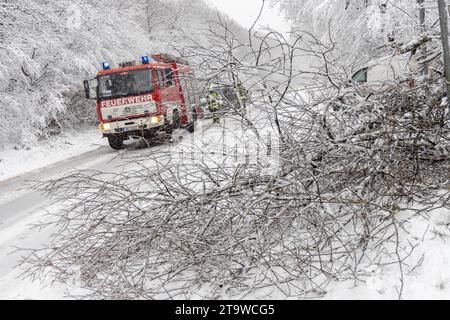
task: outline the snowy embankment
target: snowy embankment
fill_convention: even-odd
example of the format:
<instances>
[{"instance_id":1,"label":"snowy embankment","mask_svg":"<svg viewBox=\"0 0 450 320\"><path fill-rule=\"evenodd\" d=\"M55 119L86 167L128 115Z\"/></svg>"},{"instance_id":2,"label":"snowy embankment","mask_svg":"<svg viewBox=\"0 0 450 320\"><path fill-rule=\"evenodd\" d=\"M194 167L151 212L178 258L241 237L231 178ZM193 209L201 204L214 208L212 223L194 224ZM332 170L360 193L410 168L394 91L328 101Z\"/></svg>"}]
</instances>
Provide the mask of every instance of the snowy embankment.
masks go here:
<instances>
[{"instance_id":1,"label":"snowy embankment","mask_svg":"<svg viewBox=\"0 0 450 320\"><path fill-rule=\"evenodd\" d=\"M428 217L417 216L410 218L407 213L399 213L400 218L408 221L405 225L405 229L400 232L399 238L401 246L414 248L410 256L406 258L404 266L400 269L399 265L396 261L390 265L379 267L375 264L367 268L368 276L364 277L364 281L356 281L352 280L341 282L332 282L329 286L325 299L396 299L400 298L409 300L422 299L450 299L450 211L443 209L437 209ZM393 262L397 259L392 257Z\"/></svg>"},{"instance_id":2,"label":"snowy embankment","mask_svg":"<svg viewBox=\"0 0 450 320\"><path fill-rule=\"evenodd\" d=\"M37 143L21 148L12 148L0 151L0 182L10 179L19 175L25 175L35 171L39 171L49 166L54 164L93 150L97 149L102 146L107 146L107 142L96 129L91 129L80 132L69 131L58 136L54 136L43 143Z\"/></svg>"}]
</instances>

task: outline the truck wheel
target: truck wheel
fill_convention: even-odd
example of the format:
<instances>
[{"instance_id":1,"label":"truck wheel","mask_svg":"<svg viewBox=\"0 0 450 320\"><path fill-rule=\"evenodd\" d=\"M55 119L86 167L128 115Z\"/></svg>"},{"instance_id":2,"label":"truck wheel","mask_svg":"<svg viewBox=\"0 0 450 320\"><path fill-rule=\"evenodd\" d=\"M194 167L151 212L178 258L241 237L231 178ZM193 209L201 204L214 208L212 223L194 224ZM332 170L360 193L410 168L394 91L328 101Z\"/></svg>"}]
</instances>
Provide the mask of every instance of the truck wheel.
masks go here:
<instances>
[{"instance_id":1,"label":"truck wheel","mask_svg":"<svg viewBox=\"0 0 450 320\"><path fill-rule=\"evenodd\" d=\"M111 135L109 136L108 137L108 141L111 148L115 150L122 150L124 147L123 142L123 138L119 136Z\"/></svg>"},{"instance_id":2,"label":"truck wheel","mask_svg":"<svg viewBox=\"0 0 450 320\"><path fill-rule=\"evenodd\" d=\"M171 135L172 134L174 130L173 131L173 126L171 125L169 125L165 127L165 132L167 135Z\"/></svg>"},{"instance_id":3,"label":"truck wheel","mask_svg":"<svg viewBox=\"0 0 450 320\"><path fill-rule=\"evenodd\" d=\"M189 124L187 128L188 132L193 133L195 132L195 124L196 122L194 121L190 124Z\"/></svg>"},{"instance_id":4,"label":"truck wheel","mask_svg":"<svg viewBox=\"0 0 450 320\"><path fill-rule=\"evenodd\" d=\"M194 122L198 120L198 114L196 109L194 107L193 112L193 116Z\"/></svg>"}]
</instances>

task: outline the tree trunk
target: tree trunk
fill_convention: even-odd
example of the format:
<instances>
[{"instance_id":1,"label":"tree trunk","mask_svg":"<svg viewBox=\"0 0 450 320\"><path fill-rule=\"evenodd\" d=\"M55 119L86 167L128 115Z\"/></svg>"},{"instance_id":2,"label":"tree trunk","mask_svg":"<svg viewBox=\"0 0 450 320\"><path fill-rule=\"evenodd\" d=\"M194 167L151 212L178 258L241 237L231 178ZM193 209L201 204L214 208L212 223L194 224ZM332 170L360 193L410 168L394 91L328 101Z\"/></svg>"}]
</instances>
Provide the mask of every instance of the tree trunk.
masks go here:
<instances>
[{"instance_id":1,"label":"tree trunk","mask_svg":"<svg viewBox=\"0 0 450 320\"><path fill-rule=\"evenodd\" d=\"M448 35L448 20L446 4L446 0L438 0L439 14L440 20L441 36L443 48L444 57L445 71L446 84L447 96L447 105L450 97L450 53Z\"/></svg>"}]
</instances>

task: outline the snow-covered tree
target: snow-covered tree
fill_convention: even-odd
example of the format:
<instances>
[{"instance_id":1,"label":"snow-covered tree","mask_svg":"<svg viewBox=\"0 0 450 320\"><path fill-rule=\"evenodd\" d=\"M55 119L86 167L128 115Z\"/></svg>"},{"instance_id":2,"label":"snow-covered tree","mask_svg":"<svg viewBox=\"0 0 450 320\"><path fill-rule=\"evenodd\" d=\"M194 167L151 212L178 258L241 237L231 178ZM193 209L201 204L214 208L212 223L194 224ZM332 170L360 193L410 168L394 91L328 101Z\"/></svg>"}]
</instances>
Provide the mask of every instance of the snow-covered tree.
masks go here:
<instances>
[{"instance_id":1,"label":"snow-covered tree","mask_svg":"<svg viewBox=\"0 0 450 320\"><path fill-rule=\"evenodd\" d=\"M427 9L425 25L421 25L419 7L416 0L348 0L344 1L338 0L273 0L273 3L279 3L282 11L298 28L312 32L317 35L323 40L331 40L335 42L339 51L349 56L349 61L358 59L367 60L374 57L391 53L397 48L415 39L422 34L432 35L437 33L436 25L437 15L436 9Z\"/></svg>"}]
</instances>

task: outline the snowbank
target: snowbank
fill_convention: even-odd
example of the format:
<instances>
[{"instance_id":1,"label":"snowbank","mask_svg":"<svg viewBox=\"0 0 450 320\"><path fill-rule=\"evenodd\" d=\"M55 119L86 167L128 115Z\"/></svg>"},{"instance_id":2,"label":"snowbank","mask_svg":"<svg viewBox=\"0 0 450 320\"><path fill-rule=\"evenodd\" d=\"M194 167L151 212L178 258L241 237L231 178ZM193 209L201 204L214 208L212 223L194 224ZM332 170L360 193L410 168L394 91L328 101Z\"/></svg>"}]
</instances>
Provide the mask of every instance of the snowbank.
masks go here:
<instances>
[{"instance_id":1,"label":"snowbank","mask_svg":"<svg viewBox=\"0 0 450 320\"><path fill-rule=\"evenodd\" d=\"M416 247L411 256L407 258L406 263L407 267L403 269L403 278L398 264L394 264L381 268L372 267L366 271L371 275L366 277L364 282L347 281L339 283L335 282L330 285L325 299L398 299L403 284L401 298L410 300L423 299L449 299L450 295L450 210L438 209L428 218L417 216L410 220L406 228L409 234L403 232L402 243L408 243L412 246Z\"/></svg>"},{"instance_id":2,"label":"snowbank","mask_svg":"<svg viewBox=\"0 0 450 320\"><path fill-rule=\"evenodd\" d=\"M20 175L41 169L64 160L74 157L86 152L97 149L102 146L107 146L107 141L103 139L101 134L96 129L92 129L81 132L76 132L70 131L58 136L54 136L44 143L37 143L18 149L10 148L0 152L0 182L11 178Z\"/></svg>"}]
</instances>

